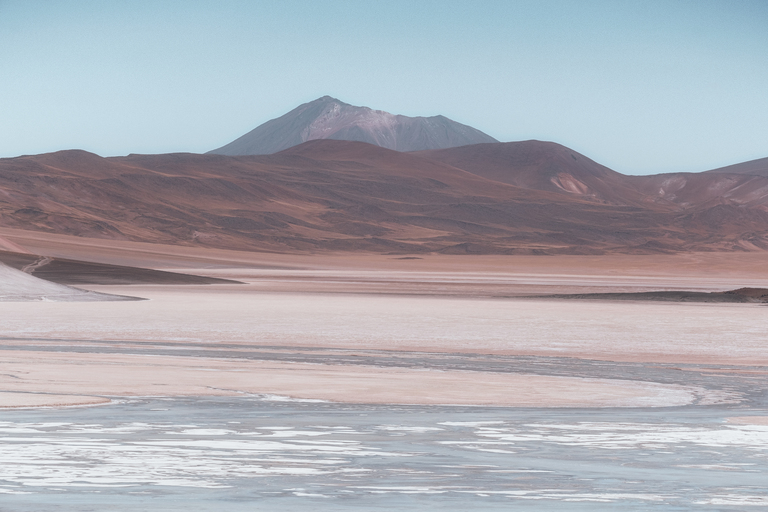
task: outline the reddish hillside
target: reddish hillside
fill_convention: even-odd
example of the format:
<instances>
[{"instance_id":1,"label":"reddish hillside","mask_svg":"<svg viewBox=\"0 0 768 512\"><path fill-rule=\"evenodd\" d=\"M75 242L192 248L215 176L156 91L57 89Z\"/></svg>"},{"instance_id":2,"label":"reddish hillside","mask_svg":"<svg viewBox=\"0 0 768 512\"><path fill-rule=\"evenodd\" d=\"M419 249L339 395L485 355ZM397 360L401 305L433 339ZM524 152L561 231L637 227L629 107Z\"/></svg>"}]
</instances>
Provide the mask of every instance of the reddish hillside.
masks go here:
<instances>
[{"instance_id":1,"label":"reddish hillside","mask_svg":"<svg viewBox=\"0 0 768 512\"><path fill-rule=\"evenodd\" d=\"M492 180L528 189L548 191L588 200L606 203L637 206L644 204L644 197L625 182L625 176L597 163L581 154L559 144L534 140L518 142L479 144L455 148L418 152L414 154L442 162Z\"/></svg>"},{"instance_id":2,"label":"reddish hillside","mask_svg":"<svg viewBox=\"0 0 768 512\"><path fill-rule=\"evenodd\" d=\"M627 182L647 197L657 203L672 203L683 208L703 208L721 205L732 205L765 208L768 204L768 176L764 177L747 174L707 173L670 173L648 176L632 176L626 177Z\"/></svg>"},{"instance_id":3,"label":"reddish hillside","mask_svg":"<svg viewBox=\"0 0 768 512\"><path fill-rule=\"evenodd\" d=\"M754 249L768 246L768 221L762 184L737 181L708 195L707 181L676 189L672 198L659 196L659 177L624 177L564 147L549 143L485 144L435 152L401 153L358 142L315 140L273 155L233 157L209 154L132 155L106 159L80 150L0 160L0 226L93 237L271 251L364 251L408 253L431 251L454 253L579 253Z\"/></svg>"},{"instance_id":4,"label":"reddish hillside","mask_svg":"<svg viewBox=\"0 0 768 512\"><path fill-rule=\"evenodd\" d=\"M718 173L741 174L745 174L768 177L768 158L760 158L762 159L757 159L708 171L706 173Z\"/></svg>"}]
</instances>

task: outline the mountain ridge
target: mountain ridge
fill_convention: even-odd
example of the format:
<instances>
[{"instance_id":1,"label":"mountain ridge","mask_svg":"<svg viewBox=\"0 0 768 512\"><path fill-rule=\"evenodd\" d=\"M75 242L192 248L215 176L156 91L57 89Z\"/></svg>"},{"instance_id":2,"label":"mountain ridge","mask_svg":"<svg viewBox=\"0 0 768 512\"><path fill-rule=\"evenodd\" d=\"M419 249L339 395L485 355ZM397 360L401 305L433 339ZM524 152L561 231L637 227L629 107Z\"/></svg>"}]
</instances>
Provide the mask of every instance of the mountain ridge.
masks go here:
<instances>
[{"instance_id":1,"label":"mountain ridge","mask_svg":"<svg viewBox=\"0 0 768 512\"><path fill-rule=\"evenodd\" d=\"M711 173L747 174L768 177L768 157L762 158L739 163L711 170L704 172Z\"/></svg>"},{"instance_id":2,"label":"mountain ridge","mask_svg":"<svg viewBox=\"0 0 768 512\"><path fill-rule=\"evenodd\" d=\"M103 158L83 151L68 151L0 160L0 226L89 237L272 252L336 252L491 254L580 254L768 250L768 178L743 174L699 173L686 175L624 176L560 144L537 141L483 144L430 152L399 152L361 142L318 139L269 155L232 156L183 153Z\"/></svg>"},{"instance_id":3,"label":"mountain ridge","mask_svg":"<svg viewBox=\"0 0 768 512\"><path fill-rule=\"evenodd\" d=\"M472 127L455 122L442 115L427 117L409 117L363 107L357 107L328 96L324 96L313 101L300 105L282 116L268 121L226 145L207 153L232 156L272 154L311 140L328 139L364 142L398 151L411 151L452 147L481 142L498 142L497 140Z\"/></svg>"}]
</instances>

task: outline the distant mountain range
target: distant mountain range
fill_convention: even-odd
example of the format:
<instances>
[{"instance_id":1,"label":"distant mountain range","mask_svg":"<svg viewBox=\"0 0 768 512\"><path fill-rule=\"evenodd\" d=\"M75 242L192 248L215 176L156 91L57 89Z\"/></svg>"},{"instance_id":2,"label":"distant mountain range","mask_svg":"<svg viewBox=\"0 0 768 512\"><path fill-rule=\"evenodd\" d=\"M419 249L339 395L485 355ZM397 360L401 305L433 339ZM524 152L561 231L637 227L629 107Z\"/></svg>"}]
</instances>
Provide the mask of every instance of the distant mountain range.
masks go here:
<instances>
[{"instance_id":1,"label":"distant mountain range","mask_svg":"<svg viewBox=\"0 0 768 512\"><path fill-rule=\"evenodd\" d=\"M360 141L312 140L271 155L239 156L184 154L146 155L106 158L76 150L0 160L0 226L90 237L280 252L353 251L406 254L433 252L457 254L560 254L653 253L692 251L768 250L768 176L763 175L767 158L707 172L625 176L557 143L536 141L473 144L455 148L402 153Z\"/></svg>"},{"instance_id":2,"label":"distant mountain range","mask_svg":"<svg viewBox=\"0 0 768 512\"><path fill-rule=\"evenodd\" d=\"M325 96L300 106L280 117L269 121L230 143L208 153L235 156L272 154L311 140L327 139L363 142L398 151L413 151L448 148L480 143L491 143L497 140L478 130L451 120L443 116L425 117L409 117L363 107L352 106L329 96Z\"/></svg>"}]
</instances>

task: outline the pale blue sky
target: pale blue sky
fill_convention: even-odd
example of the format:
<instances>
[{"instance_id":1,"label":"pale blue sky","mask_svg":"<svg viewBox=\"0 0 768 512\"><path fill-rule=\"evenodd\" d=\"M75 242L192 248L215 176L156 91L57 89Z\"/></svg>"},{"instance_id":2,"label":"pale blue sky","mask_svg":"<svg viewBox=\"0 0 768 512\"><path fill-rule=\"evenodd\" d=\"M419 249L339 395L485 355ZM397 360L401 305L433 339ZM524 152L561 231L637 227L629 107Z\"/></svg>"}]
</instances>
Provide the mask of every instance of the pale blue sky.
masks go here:
<instances>
[{"instance_id":1,"label":"pale blue sky","mask_svg":"<svg viewBox=\"0 0 768 512\"><path fill-rule=\"evenodd\" d=\"M236 1L172 1L0 0L0 158L80 147L107 157L131 153L202 152L221 146L258 125L326 93L346 102L407 115L443 115L478 128L502 141L537 139L562 143L618 171L630 174L702 170L768 156L768 0L578 1L391 0L386 2L330 0Z\"/></svg>"}]
</instances>

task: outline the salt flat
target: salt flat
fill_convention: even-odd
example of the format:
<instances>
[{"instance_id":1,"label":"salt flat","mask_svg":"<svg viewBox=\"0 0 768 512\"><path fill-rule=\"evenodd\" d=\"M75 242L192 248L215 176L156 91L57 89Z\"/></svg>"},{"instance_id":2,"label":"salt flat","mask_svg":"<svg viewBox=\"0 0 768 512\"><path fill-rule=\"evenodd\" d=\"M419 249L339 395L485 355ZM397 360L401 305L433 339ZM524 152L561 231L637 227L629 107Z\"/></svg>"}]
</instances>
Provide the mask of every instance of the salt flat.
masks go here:
<instances>
[{"instance_id":1,"label":"salt flat","mask_svg":"<svg viewBox=\"0 0 768 512\"><path fill-rule=\"evenodd\" d=\"M616 378L591 380L567 376L501 375L478 368L468 371L359 367L330 362L318 356L306 367L293 362L260 361L247 351L266 346L294 352L310 349L373 350L407 354L428 361L433 354L485 354L641 362L767 366L764 329L768 308L755 304L677 304L544 300L540 299L455 297L372 293L299 293L302 283L291 281L292 293L264 291L256 280L247 285L98 287L113 293L138 295L150 300L127 303L5 303L2 344L4 372L2 389L100 396L168 395L173 396L250 393L274 393L297 397L364 403L443 404L529 406L677 405L692 402L696 391ZM233 359L222 362L216 346L225 344ZM188 351L194 357L173 357L174 352ZM163 343L164 353L157 353L157 343ZM116 354L115 347L131 348Z\"/></svg>"},{"instance_id":2,"label":"salt flat","mask_svg":"<svg viewBox=\"0 0 768 512\"><path fill-rule=\"evenodd\" d=\"M764 365L768 361L763 327L768 317L768 307L756 304L684 304L465 298L340 294L261 293L258 286L233 286L227 289L216 287L100 287L118 293L131 293L151 300L131 303L69 304L5 304L4 335L13 337L135 341L228 342L256 345L308 346L449 352L470 352L581 357L616 360L702 362Z\"/></svg>"},{"instance_id":3,"label":"salt flat","mask_svg":"<svg viewBox=\"0 0 768 512\"><path fill-rule=\"evenodd\" d=\"M248 507L257 499L275 509L368 510L381 498L390 506L415 506L411 497L431 496L427 506L462 511L470 500L482 499L484 508L504 510L514 503L547 510L554 503L582 504L589 511L600 504L690 510L762 506L768 366L765 331L768 308L762 305L551 300L527 296L557 293L685 289L709 291L768 285L768 267L755 254L663 256L666 266L655 266L654 257L426 258L271 255L135 245L87 247L82 240L38 238L65 257L80 257L91 248L104 262L135 263L146 257L146 266L242 281L242 285L176 285L90 286L91 291L145 298L134 302L3 302L0 338L0 406L53 407L31 411L4 409L0 415L6 421L0 490L20 512L63 502L62 510L80 510L89 503L112 507L118 495L126 511L144 507L173 510L186 508L179 489L196 487L194 502L203 510L216 510L235 496L249 496L233 507ZM293 460L294 445L280 445L279 432L310 432L297 443L332 457L312 462ZM375 415L378 427L340 429L359 415ZM255 430L274 426L272 438L258 440L236 425L244 421ZM162 476L149 481L136 471L162 459ZM687 491L678 484L681 478L697 482L698 492ZM62 464L57 476L46 473L50 459ZM69 409L56 406L106 404L92 409ZM382 436L402 444L384 446ZM376 431L364 444L358 437ZM579 465L570 459L579 450Z\"/></svg>"},{"instance_id":4,"label":"salt flat","mask_svg":"<svg viewBox=\"0 0 768 512\"><path fill-rule=\"evenodd\" d=\"M662 287L719 290L768 281L759 271L752 280L745 275L710 275L696 269L711 264L711 255L702 255L703 263L687 258L664 271L638 272L648 262L636 256L634 270L620 273L615 259L598 268L592 259L562 257L558 273L552 273L552 263L529 258L507 258L508 271L500 258L425 261L357 257L351 269L347 257L286 257L282 269L247 260L276 257L217 251L196 254L204 261L190 260L195 251L185 250L186 266L174 270L239 280L244 285L170 286L90 286L94 290L111 294L140 296L146 301L109 303L3 303L3 338L5 375L0 377L6 391L65 393L90 397L164 394L170 396L251 393L270 393L305 398L365 403L442 404L528 406L680 405L707 394L705 390L596 375L590 380L565 374L544 376L517 371L501 375L476 365L470 372L447 368L380 368L375 361L365 369L329 360L325 355L302 361L262 361L247 351L267 346L293 352L311 349L385 351L427 361L435 354L486 354L652 363L768 365L764 329L768 308L758 304L674 304L643 302L569 301L525 298L527 294L580 290L648 290ZM177 259L184 249L158 247L155 257ZM221 362L218 348L225 343L234 358ZM143 244L121 254L138 258L146 249ZM189 352L194 347L193 357L172 357L173 350ZM449 262L465 262L467 269L450 268ZM163 342L165 353L158 353L156 344ZM118 354L114 347L132 347Z\"/></svg>"}]
</instances>

